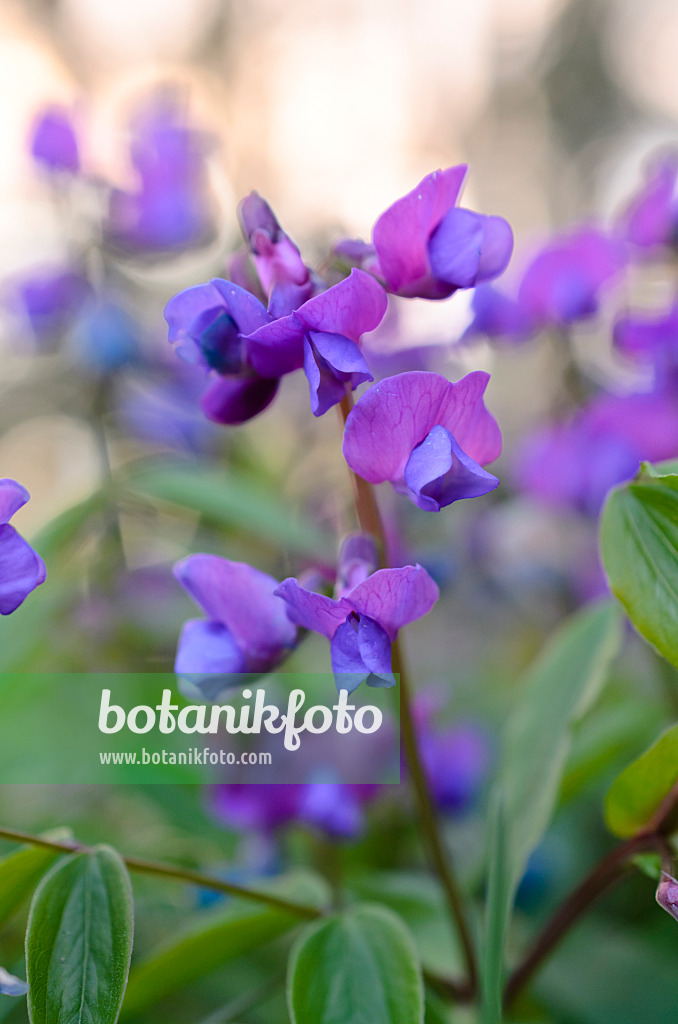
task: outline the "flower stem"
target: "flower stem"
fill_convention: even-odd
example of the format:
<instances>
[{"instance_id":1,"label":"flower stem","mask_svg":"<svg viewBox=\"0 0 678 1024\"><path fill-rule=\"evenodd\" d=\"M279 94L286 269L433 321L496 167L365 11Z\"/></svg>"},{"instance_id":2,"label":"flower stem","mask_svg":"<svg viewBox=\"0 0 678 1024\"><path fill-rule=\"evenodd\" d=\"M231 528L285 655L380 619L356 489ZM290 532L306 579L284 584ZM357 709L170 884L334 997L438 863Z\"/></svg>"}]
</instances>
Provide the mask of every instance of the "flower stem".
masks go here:
<instances>
[{"instance_id":1,"label":"flower stem","mask_svg":"<svg viewBox=\"0 0 678 1024\"><path fill-rule=\"evenodd\" d=\"M665 839L655 833L636 836L619 845L603 858L565 900L548 921L523 960L510 977L507 983L504 996L504 1007L508 1008L532 978L543 962L569 930L603 893L615 885L630 871L632 858L640 853L654 850L660 853L665 864L668 859L670 869L670 852Z\"/></svg>"},{"instance_id":2,"label":"flower stem","mask_svg":"<svg viewBox=\"0 0 678 1024\"><path fill-rule=\"evenodd\" d=\"M409 679L401 644L397 638L392 647L392 663L394 673L399 676L400 720L402 741L418 808L421 825L429 850L430 857L444 891L451 918L455 924L461 944L466 967L466 979L461 985L451 981L447 983L460 999L471 999L477 989L477 971L475 949L463 906L463 901L450 856L443 840L435 807L419 750L413 714ZM383 566L388 563L388 546L382 520L372 485L351 471L357 515L362 530L374 536L378 543ZM347 391L339 406L344 424L353 406L351 391Z\"/></svg>"},{"instance_id":3,"label":"flower stem","mask_svg":"<svg viewBox=\"0 0 678 1024\"><path fill-rule=\"evenodd\" d=\"M131 872L173 879L266 905L304 919L313 919L319 917L321 913L318 909L261 891L233 884L196 871L158 862L152 862L140 858L123 856L122 860ZM76 854L90 851L91 847L80 843L52 840L5 828L0 828L0 838L18 843L46 848L69 854Z\"/></svg>"}]
</instances>

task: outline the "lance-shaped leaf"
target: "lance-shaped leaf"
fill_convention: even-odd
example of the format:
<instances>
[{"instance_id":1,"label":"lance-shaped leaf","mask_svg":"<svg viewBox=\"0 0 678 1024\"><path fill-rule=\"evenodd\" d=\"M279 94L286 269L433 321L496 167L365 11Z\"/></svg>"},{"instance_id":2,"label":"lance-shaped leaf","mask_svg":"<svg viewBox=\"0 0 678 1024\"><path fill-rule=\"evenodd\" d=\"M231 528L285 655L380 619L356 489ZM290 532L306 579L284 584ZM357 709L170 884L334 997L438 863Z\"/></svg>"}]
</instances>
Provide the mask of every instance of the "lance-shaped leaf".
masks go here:
<instances>
[{"instance_id":1,"label":"lance-shaped leaf","mask_svg":"<svg viewBox=\"0 0 678 1024\"><path fill-rule=\"evenodd\" d=\"M612 591L620 600L636 629L674 665L678 668L678 474L658 475L645 464L638 479L612 490L607 500L601 520L601 549L604 566Z\"/></svg>"},{"instance_id":2,"label":"lance-shaped leaf","mask_svg":"<svg viewBox=\"0 0 678 1024\"><path fill-rule=\"evenodd\" d=\"M288 973L288 1007L294 1024L423 1024L424 998L421 970L409 932L398 916L378 905L362 904L306 929L291 954Z\"/></svg>"},{"instance_id":3,"label":"lance-shaped leaf","mask_svg":"<svg viewBox=\"0 0 678 1024\"><path fill-rule=\"evenodd\" d=\"M0 859L0 925L4 922L31 894L43 876L61 854L58 850L35 846L24 846ZM69 829L58 829L45 834L44 838L59 841L69 840L73 836Z\"/></svg>"},{"instance_id":4,"label":"lance-shaped leaf","mask_svg":"<svg viewBox=\"0 0 678 1024\"><path fill-rule=\"evenodd\" d=\"M678 724L664 732L655 743L620 774L608 792L605 804L606 823L612 832L623 838L631 837L649 827L673 790L677 790L676 799L678 803Z\"/></svg>"},{"instance_id":5,"label":"lance-shaped leaf","mask_svg":"<svg viewBox=\"0 0 678 1024\"><path fill-rule=\"evenodd\" d=\"M31 908L26 939L26 955L29 992L28 1002L31 1024L116 1024L127 981L133 941L133 910L131 888L127 871L119 855L109 847L99 847L90 852L71 857L56 865L38 887Z\"/></svg>"}]
</instances>

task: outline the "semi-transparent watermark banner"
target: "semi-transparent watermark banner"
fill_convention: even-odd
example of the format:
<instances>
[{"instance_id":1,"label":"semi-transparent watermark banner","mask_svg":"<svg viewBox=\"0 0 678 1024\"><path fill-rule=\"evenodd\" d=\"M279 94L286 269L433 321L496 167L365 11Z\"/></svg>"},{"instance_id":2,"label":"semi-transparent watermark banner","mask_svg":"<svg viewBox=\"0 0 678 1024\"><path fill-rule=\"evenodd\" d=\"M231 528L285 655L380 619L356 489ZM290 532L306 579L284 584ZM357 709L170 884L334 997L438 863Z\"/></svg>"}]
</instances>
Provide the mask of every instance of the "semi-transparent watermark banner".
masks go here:
<instances>
[{"instance_id":1,"label":"semi-transparent watermark banner","mask_svg":"<svg viewBox=\"0 0 678 1024\"><path fill-rule=\"evenodd\" d=\"M392 784L400 782L400 739L397 686L390 688L359 686L355 691L337 690L332 674L276 674L261 676L222 677L178 680L173 674L145 673L0 673L0 784L190 784L201 782L245 784L308 783Z\"/></svg>"}]
</instances>

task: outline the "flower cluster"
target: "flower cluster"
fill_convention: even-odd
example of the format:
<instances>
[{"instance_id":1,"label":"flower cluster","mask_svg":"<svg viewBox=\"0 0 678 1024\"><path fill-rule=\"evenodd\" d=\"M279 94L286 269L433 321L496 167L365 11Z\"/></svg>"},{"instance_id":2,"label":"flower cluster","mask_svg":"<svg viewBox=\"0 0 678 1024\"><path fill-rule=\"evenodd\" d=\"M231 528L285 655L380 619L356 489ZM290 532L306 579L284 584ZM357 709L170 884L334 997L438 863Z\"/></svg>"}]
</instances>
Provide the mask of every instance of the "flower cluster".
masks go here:
<instances>
[{"instance_id":1,"label":"flower cluster","mask_svg":"<svg viewBox=\"0 0 678 1024\"><path fill-rule=\"evenodd\" d=\"M440 299L501 274L512 252L512 233L506 221L461 209L456 205L467 168L458 167L428 175L415 190L392 205L375 223L372 246L344 240L335 250L339 259L354 264L338 281L324 280L305 266L298 248L284 231L267 203L255 192L241 202L239 213L246 248L231 260L232 280L217 278L182 291L168 302L165 313L171 342L183 360L201 366L212 378L201 404L208 418L227 425L241 424L264 410L275 397L281 378L302 368L308 381L311 412L318 417L373 378L361 347L361 338L378 327L386 313L390 294ZM209 617L188 622L182 633L175 668L181 675L199 679L201 694L212 698L242 672L265 672L277 667L298 641L297 628L318 632L329 640L332 666L338 688L352 691L365 679L370 686L393 686L391 647L401 627L426 614L437 601L438 588L422 565L381 568L369 537L350 537L341 548L334 597L289 578L279 584L254 568L208 555L193 555L177 566L176 576ZM501 449L500 429L482 402L489 375L475 372L455 384L436 373L415 370L382 380L367 390L347 416L343 451L350 470L369 483L389 482L422 510L437 511L457 500L487 494L499 481L483 467L498 457Z\"/></svg>"}]
</instances>

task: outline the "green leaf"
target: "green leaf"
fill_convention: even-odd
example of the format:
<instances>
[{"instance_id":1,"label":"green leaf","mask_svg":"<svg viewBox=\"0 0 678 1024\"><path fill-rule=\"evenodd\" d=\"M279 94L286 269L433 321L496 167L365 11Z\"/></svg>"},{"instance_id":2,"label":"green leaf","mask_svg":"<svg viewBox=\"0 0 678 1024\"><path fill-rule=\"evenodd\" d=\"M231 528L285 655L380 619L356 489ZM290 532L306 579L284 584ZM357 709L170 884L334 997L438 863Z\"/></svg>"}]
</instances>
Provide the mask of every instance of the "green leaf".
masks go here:
<instances>
[{"instance_id":1,"label":"green leaf","mask_svg":"<svg viewBox=\"0 0 678 1024\"><path fill-rule=\"evenodd\" d=\"M190 984L228 961L257 948L301 924L297 915L236 898L224 907L205 914L186 931L132 971L123 1008L123 1017L138 1013L165 996ZM271 894L289 898L320 908L327 902L328 892L324 883L311 873L300 871L278 879L265 887Z\"/></svg>"},{"instance_id":2,"label":"green leaf","mask_svg":"<svg viewBox=\"0 0 678 1024\"><path fill-rule=\"evenodd\" d=\"M605 816L607 825L613 833L622 838L631 837L649 826L664 800L678 783L678 724L663 733L653 745L625 769L612 785L605 802Z\"/></svg>"},{"instance_id":3,"label":"green leaf","mask_svg":"<svg viewBox=\"0 0 678 1024\"><path fill-rule=\"evenodd\" d=\"M125 866L115 850L101 846L90 852L70 857L53 868L38 887L31 908L26 939L27 978L29 987L28 1003L30 1024L116 1024L127 981L133 941L133 908L130 882Z\"/></svg>"},{"instance_id":4,"label":"green leaf","mask_svg":"<svg viewBox=\"0 0 678 1024\"><path fill-rule=\"evenodd\" d=\"M58 850L35 846L25 846L0 859L0 923L4 922L27 900L43 876L61 854ZM72 834L69 829L60 829L45 834L44 838L61 841L71 838Z\"/></svg>"},{"instance_id":5,"label":"green leaf","mask_svg":"<svg viewBox=\"0 0 678 1024\"><path fill-rule=\"evenodd\" d=\"M678 475L652 476L646 471L639 479L613 490L606 501L601 522L601 548L604 567L612 590L623 605L636 629L674 665L678 668Z\"/></svg>"},{"instance_id":6,"label":"green leaf","mask_svg":"<svg viewBox=\"0 0 678 1024\"><path fill-rule=\"evenodd\" d=\"M610 664L617 652L621 638L620 614L612 601L596 602L575 614L557 631L528 673L520 702L508 721L493 818L490 825L490 872L485 943L485 974L483 980L486 1024L501 1020L500 995L503 971L503 949L514 895L530 854L539 842L549 824L557 798L571 742L572 728L593 704L606 680Z\"/></svg>"},{"instance_id":7,"label":"green leaf","mask_svg":"<svg viewBox=\"0 0 678 1024\"><path fill-rule=\"evenodd\" d=\"M225 471L220 468L175 464L146 467L134 474L128 482L128 488L139 493L174 504L201 514L219 524L244 530L283 548L310 554L324 554L335 545L333 539L299 514L277 491L264 487L252 476L232 467Z\"/></svg>"},{"instance_id":8,"label":"green leaf","mask_svg":"<svg viewBox=\"0 0 678 1024\"><path fill-rule=\"evenodd\" d=\"M404 924L393 912L377 905L363 904L336 915L306 929L291 954L288 977L288 1004L293 1024L423 1024L424 998L421 972L412 940Z\"/></svg>"}]
</instances>

